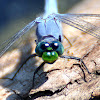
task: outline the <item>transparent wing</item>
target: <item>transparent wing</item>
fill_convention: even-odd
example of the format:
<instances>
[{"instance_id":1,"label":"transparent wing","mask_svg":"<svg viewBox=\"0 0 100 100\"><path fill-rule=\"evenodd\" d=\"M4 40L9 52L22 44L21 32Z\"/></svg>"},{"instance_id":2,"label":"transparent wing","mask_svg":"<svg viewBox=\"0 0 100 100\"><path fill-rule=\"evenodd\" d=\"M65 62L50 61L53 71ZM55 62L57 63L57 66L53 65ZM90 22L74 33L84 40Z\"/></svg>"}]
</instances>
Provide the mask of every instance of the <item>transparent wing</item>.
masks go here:
<instances>
[{"instance_id":1,"label":"transparent wing","mask_svg":"<svg viewBox=\"0 0 100 100\"><path fill-rule=\"evenodd\" d=\"M57 14L54 16L62 22L71 26L80 30L93 36L99 39L100 39L100 27L98 27L98 23L100 26L100 14Z\"/></svg>"},{"instance_id":2,"label":"transparent wing","mask_svg":"<svg viewBox=\"0 0 100 100\"><path fill-rule=\"evenodd\" d=\"M1 48L3 44L4 46L7 42L7 45L3 47L5 48L2 48L2 51L0 53L0 57L14 44L17 40L31 29L35 24L36 20L35 20L31 22L27 25L21 30L13 36L4 42L0 45L0 49Z\"/></svg>"}]
</instances>

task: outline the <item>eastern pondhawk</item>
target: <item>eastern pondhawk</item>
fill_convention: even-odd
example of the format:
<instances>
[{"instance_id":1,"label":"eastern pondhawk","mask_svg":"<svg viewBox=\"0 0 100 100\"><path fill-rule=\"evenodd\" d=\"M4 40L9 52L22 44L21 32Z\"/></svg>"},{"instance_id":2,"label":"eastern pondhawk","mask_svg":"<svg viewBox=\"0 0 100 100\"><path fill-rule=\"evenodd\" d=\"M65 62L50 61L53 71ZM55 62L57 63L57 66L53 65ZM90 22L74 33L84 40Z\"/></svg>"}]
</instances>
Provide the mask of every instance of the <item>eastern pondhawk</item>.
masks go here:
<instances>
[{"instance_id":1,"label":"eastern pondhawk","mask_svg":"<svg viewBox=\"0 0 100 100\"><path fill-rule=\"evenodd\" d=\"M13 36L8 40L3 43L4 45L7 41L8 43L3 49L0 53L0 56L4 56L3 55L18 39L25 34L32 28L37 24L36 35L37 36L36 45L37 45L35 51L36 53L28 57L18 70L17 73L24 64L32 57L36 57L37 56L41 57L44 61L36 70L34 73L33 80L34 80L35 75L40 68L46 63L50 63L51 64L55 62L58 58L58 57L63 58L69 59L73 59L77 60L81 62L81 67L85 67L86 71L87 69L88 73L90 73L81 58L70 56L66 56L62 55L64 51L64 48L61 42L63 41L62 31L61 22L62 22L73 27L78 29L95 37L99 39L100 39L100 27L98 27L83 19L90 18L96 18L96 19L100 18L100 14L59 14L57 10L57 1L55 0L45 0L45 13L43 17L39 17L35 19L35 20L31 22L27 25L21 30ZM13 78L16 76L16 73ZM84 79L86 82L85 78ZM51 6L52 4L52 8Z\"/></svg>"}]
</instances>

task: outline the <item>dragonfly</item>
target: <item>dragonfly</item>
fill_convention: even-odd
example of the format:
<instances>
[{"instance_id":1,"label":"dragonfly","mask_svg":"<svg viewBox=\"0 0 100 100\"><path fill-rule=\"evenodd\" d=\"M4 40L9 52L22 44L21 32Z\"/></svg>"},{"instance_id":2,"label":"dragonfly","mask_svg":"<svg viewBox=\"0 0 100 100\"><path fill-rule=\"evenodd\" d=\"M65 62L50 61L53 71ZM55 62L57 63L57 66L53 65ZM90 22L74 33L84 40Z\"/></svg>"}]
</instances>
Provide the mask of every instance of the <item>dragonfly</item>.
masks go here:
<instances>
[{"instance_id":1,"label":"dragonfly","mask_svg":"<svg viewBox=\"0 0 100 100\"><path fill-rule=\"evenodd\" d=\"M20 70L22 67L30 58L35 57L37 56L42 58L43 60L42 64L35 70L33 77L33 87L34 85L35 74L39 71L39 69L42 67L47 63L49 64L53 64L58 58L58 57L66 59L74 59L82 63L81 64L79 67L84 68L86 69L89 74L91 73L89 71L82 59L78 57L70 56L63 55L64 51L64 48L62 44L63 38L62 27L61 23L64 23L75 28L91 35L99 39L100 39L100 27L97 26L83 19L86 18L94 18L98 19L100 18L100 14L68 14L70 13L64 14L59 14L58 12L57 5L57 1L55 0L45 0L45 9L44 7L45 12L43 16L38 17L34 20L28 24L22 29L17 33L9 39L3 43L4 45L7 41L8 43L3 49L0 53L0 57L2 57L5 52L20 38L24 35L31 29L36 25L37 25L36 32L37 39L36 42L35 54L30 55L24 62L20 67L15 74L12 79L14 79L16 75ZM84 80L86 83L85 74L84 76ZM83 73L84 75L84 71L82 69ZM52 4L52 9L51 7Z\"/></svg>"}]
</instances>

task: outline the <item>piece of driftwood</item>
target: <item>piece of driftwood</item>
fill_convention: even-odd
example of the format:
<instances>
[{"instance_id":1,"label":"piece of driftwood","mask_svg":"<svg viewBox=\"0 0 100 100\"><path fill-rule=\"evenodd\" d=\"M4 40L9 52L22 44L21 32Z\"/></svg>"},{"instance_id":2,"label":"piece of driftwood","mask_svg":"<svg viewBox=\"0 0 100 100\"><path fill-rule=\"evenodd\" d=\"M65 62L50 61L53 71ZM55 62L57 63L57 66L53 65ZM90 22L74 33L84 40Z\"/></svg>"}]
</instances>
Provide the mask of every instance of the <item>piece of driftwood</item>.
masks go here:
<instances>
[{"instance_id":1,"label":"piece of driftwood","mask_svg":"<svg viewBox=\"0 0 100 100\"><path fill-rule=\"evenodd\" d=\"M23 99L32 100L36 99L37 100L89 100L96 98L99 100L100 94L100 41L96 38L71 27L64 24L63 25L63 32L66 37L69 38L73 45L74 46L70 47L69 46L65 38L63 42L63 43L65 50L64 55L70 55L82 58L89 70L92 74L88 74L86 70L84 68L84 70L86 77L87 82L84 82L83 77L83 73L81 69L80 69L78 65L72 65L75 64L79 64L81 63L74 60L68 60L60 58L53 64L45 64L45 66L39 70L40 71L36 74L34 88L32 86L32 80L35 69L40 65L42 61L41 58L36 57L29 60L23 67L16 76L14 80L2 79L0 81L0 100L6 99L9 100L19 100ZM32 53L34 52L35 47L35 43L33 43L33 42L35 38L25 44L24 48L20 49L16 49L7 53L1 58L0 57L0 62L1 76L5 77L12 77L14 74L16 70L15 69L19 67L22 62ZM73 8L70 12L75 13L100 13L100 0L84 0L84 1L74 7ZM99 9L99 10L93 10L95 9ZM90 1L91 1L91 5L90 6ZM6 76L6 74L10 75ZM99 22L98 25L100 24Z\"/></svg>"}]
</instances>

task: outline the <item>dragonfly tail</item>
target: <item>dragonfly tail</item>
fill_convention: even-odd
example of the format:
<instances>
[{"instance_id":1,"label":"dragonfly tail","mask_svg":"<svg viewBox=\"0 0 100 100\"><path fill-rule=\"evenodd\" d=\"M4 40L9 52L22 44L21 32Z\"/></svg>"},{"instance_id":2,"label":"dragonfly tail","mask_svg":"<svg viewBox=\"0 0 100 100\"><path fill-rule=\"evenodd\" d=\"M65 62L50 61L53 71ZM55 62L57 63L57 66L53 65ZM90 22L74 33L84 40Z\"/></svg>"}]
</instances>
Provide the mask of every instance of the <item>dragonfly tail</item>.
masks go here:
<instances>
[{"instance_id":1,"label":"dragonfly tail","mask_svg":"<svg viewBox=\"0 0 100 100\"><path fill-rule=\"evenodd\" d=\"M57 2L57 0L45 0L44 15L44 19L45 18L49 15L53 13L58 13Z\"/></svg>"}]
</instances>

